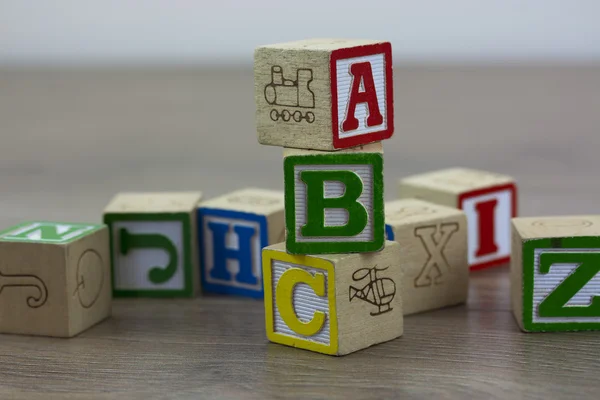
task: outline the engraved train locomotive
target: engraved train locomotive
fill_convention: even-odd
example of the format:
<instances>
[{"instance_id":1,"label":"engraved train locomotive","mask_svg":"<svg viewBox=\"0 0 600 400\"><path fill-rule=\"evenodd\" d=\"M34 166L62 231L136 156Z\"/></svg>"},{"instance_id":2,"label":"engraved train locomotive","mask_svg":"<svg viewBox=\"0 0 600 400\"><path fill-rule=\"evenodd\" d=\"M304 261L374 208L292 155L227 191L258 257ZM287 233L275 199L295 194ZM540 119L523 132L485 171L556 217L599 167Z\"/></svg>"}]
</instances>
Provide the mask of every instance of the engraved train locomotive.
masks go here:
<instances>
[{"instance_id":1,"label":"engraved train locomotive","mask_svg":"<svg viewBox=\"0 0 600 400\"><path fill-rule=\"evenodd\" d=\"M308 123L313 123L315 119L315 114L311 111L303 112L303 109L315 109L315 101L314 94L309 86L313 79L313 73L312 69L300 68L296 70L296 80L286 79L283 75L283 69L280 65L271 66L271 82L265 86L264 93L264 97L269 105L282 107L281 109L273 108L270 113L271 120L278 121L280 117L284 121L288 122L292 117L295 122L300 122L305 119Z\"/></svg>"}]
</instances>

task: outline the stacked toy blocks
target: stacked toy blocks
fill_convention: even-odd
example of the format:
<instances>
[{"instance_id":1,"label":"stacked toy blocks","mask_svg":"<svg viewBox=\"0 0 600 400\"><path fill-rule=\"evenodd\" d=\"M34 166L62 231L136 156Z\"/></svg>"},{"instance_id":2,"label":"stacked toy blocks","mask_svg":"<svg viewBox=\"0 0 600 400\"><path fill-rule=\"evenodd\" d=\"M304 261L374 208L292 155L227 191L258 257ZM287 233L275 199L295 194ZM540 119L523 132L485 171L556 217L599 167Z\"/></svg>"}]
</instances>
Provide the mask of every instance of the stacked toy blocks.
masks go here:
<instances>
[{"instance_id":1,"label":"stacked toy blocks","mask_svg":"<svg viewBox=\"0 0 600 400\"><path fill-rule=\"evenodd\" d=\"M385 203L385 213L389 238L398 242L402 248L403 292L404 314L407 315L464 303L468 297L469 268L467 260L467 221L465 213L460 210L416 199L402 199Z\"/></svg>"},{"instance_id":2,"label":"stacked toy blocks","mask_svg":"<svg viewBox=\"0 0 600 400\"><path fill-rule=\"evenodd\" d=\"M61 337L72 337L110 316L111 300L109 242L108 229L103 225L48 222L26 222L8 229L0 233L0 332Z\"/></svg>"},{"instance_id":3,"label":"stacked toy blocks","mask_svg":"<svg viewBox=\"0 0 600 400\"><path fill-rule=\"evenodd\" d=\"M503 264L509 261L511 252L510 225L511 218L516 217L517 213L517 191L514 179L508 176L482 171L460 168L452 168L413 176L401 179L399 187L400 198L417 198L447 206L459 208L466 213L468 226L468 259L471 269L478 269Z\"/></svg>"},{"instance_id":4,"label":"stacked toy blocks","mask_svg":"<svg viewBox=\"0 0 600 400\"><path fill-rule=\"evenodd\" d=\"M515 218L512 223L511 299L514 316L520 328L527 332L600 330L600 216L567 216L563 217L551 217Z\"/></svg>"},{"instance_id":5,"label":"stacked toy blocks","mask_svg":"<svg viewBox=\"0 0 600 400\"><path fill-rule=\"evenodd\" d=\"M201 199L201 192L167 192L163 193L121 193L113 198L104 210L104 222L109 226L111 255L113 272L113 296L118 297L193 297L199 292L196 215L197 206Z\"/></svg>"},{"instance_id":6,"label":"stacked toy blocks","mask_svg":"<svg viewBox=\"0 0 600 400\"><path fill-rule=\"evenodd\" d=\"M255 52L255 93L258 140L262 144L284 147L283 162L284 172L286 241L263 249L263 274L267 337L274 342L333 355L342 355L401 336L403 331L402 291L399 243L385 241L383 191L383 149L380 141L393 135L393 108L391 46L386 42L355 40L316 39L260 47Z\"/></svg>"},{"instance_id":7,"label":"stacked toy blocks","mask_svg":"<svg viewBox=\"0 0 600 400\"><path fill-rule=\"evenodd\" d=\"M284 192L252 188L247 188L230 193L208 201L202 202L198 210L198 223L201 264L201 279L203 292L241 295L263 299L263 285L261 255L262 249L270 244L285 241L284 206Z\"/></svg>"}]
</instances>

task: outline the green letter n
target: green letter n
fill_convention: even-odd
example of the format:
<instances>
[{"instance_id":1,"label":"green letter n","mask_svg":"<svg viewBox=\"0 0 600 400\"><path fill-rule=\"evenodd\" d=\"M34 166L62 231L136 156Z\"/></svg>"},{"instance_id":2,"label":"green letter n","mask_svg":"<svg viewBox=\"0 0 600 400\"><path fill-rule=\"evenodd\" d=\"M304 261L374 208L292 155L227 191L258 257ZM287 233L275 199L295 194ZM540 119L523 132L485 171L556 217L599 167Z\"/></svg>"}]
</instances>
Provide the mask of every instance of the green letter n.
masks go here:
<instances>
[{"instance_id":1,"label":"green letter n","mask_svg":"<svg viewBox=\"0 0 600 400\"><path fill-rule=\"evenodd\" d=\"M300 172L300 178L306 185L306 224L301 227L301 234L306 237L341 236L346 237L355 236L364 230L368 221L368 213L364 206L357 201L363 191L363 183L360 177L354 172L345 170L335 171L328 171L309 170ZM346 225L336 226L325 226L325 209L343 209L347 211L348 219ZM325 184L329 181L341 182L346 188L342 196L331 198L325 198Z\"/></svg>"}]
</instances>

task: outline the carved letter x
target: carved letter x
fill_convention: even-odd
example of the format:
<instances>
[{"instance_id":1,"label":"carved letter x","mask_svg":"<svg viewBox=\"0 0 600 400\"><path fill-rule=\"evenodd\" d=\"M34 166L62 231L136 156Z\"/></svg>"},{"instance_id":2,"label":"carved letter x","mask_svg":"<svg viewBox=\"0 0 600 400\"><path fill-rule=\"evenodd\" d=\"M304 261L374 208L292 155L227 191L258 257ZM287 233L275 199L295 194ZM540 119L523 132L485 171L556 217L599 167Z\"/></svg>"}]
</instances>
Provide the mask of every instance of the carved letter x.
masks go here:
<instances>
[{"instance_id":1,"label":"carved letter x","mask_svg":"<svg viewBox=\"0 0 600 400\"><path fill-rule=\"evenodd\" d=\"M439 284L443 282L443 273L451 269L443 253L446 245L453 234L459 230L459 223L444 223L438 226L435 225L416 228L414 234L419 237L425 248L429 256L419 275L415 280L415 287L426 287L435 284ZM437 274L433 279L432 274L434 267L437 269ZM439 240L435 239L439 236Z\"/></svg>"}]
</instances>

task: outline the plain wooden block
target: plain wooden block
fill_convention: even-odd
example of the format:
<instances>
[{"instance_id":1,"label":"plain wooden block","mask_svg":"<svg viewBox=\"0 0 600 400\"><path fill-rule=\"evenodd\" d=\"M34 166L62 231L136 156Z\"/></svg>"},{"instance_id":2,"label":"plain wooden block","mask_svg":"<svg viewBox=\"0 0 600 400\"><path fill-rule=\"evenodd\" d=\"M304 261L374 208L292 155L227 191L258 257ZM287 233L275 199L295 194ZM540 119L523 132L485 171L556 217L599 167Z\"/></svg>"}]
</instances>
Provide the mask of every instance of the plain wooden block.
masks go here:
<instances>
[{"instance_id":1,"label":"plain wooden block","mask_svg":"<svg viewBox=\"0 0 600 400\"><path fill-rule=\"evenodd\" d=\"M261 46L255 50L254 61L256 120L259 144L332 151L383 140L391 137L394 129L393 114L393 77L391 47L390 42L365 40L327 39L311 39L299 41Z\"/></svg>"},{"instance_id":2,"label":"plain wooden block","mask_svg":"<svg viewBox=\"0 0 600 400\"><path fill-rule=\"evenodd\" d=\"M108 317L111 311L110 264L108 229L104 225L49 222L26 222L0 232L0 332L7 333L63 337L71 337L76 335Z\"/></svg>"},{"instance_id":3,"label":"plain wooden block","mask_svg":"<svg viewBox=\"0 0 600 400\"><path fill-rule=\"evenodd\" d=\"M385 218L392 231L392 239L400 243L400 265L403 272L403 292L404 315L437 309L466 302L468 294L469 274L469 267L467 259L467 222L465 213L457 209L415 199L402 199L385 203Z\"/></svg>"},{"instance_id":4,"label":"plain wooden block","mask_svg":"<svg viewBox=\"0 0 600 400\"><path fill-rule=\"evenodd\" d=\"M293 254L326 254L379 251L384 245L383 176L383 165L382 146L379 142L335 153L319 151L291 149L284 149L284 173L286 224L286 239L287 251Z\"/></svg>"},{"instance_id":5,"label":"plain wooden block","mask_svg":"<svg viewBox=\"0 0 600 400\"><path fill-rule=\"evenodd\" d=\"M511 299L514 316L520 328L527 332L600 330L600 216L589 216L533 217L513 219L512 224Z\"/></svg>"},{"instance_id":6,"label":"plain wooden block","mask_svg":"<svg viewBox=\"0 0 600 400\"><path fill-rule=\"evenodd\" d=\"M363 254L307 255L292 255L286 252L284 242L263 249L263 272L265 291L265 312L267 337L272 342L332 355L345 355L367 347L399 337L403 334L402 287L402 273L400 265L400 244L387 241L382 252Z\"/></svg>"},{"instance_id":7,"label":"plain wooden block","mask_svg":"<svg viewBox=\"0 0 600 400\"><path fill-rule=\"evenodd\" d=\"M104 221L109 227L111 242L111 252L113 272L113 296L118 297L194 297L199 291L199 275L196 210L201 198L201 192L159 192L157 193L122 193L115 196L104 210Z\"/></svg>"},{"instance_id":8,"label":"plain wooden block","mask_svg":"<svg viewBox=\"0 0 600 400\"><path fill-rule=\"evenodd\" d=\"M254 188L246 188L201 203L198 213L199 239L201 259L201 277L203 292L241 295L263 299L262 265L261 260L262 248L285 240L284 205L284 191L267 190Z\"/></svg>"},{"instance_id":9,"label":"plain wooden block","mask_svg":"<svg viewBox=\"0 0 600 400\"><path fill-rule=\"evenodd\" d=\"M468 257L471 270L478 269L507 263L510 258L510 220L517 215L517 189L514 179L508 176L483 171L461 168L450 168L412 176L401 179L399 185L399 198L416 198L461 209L466 213L468 224Z\"/></svg>"}]
</instances>

